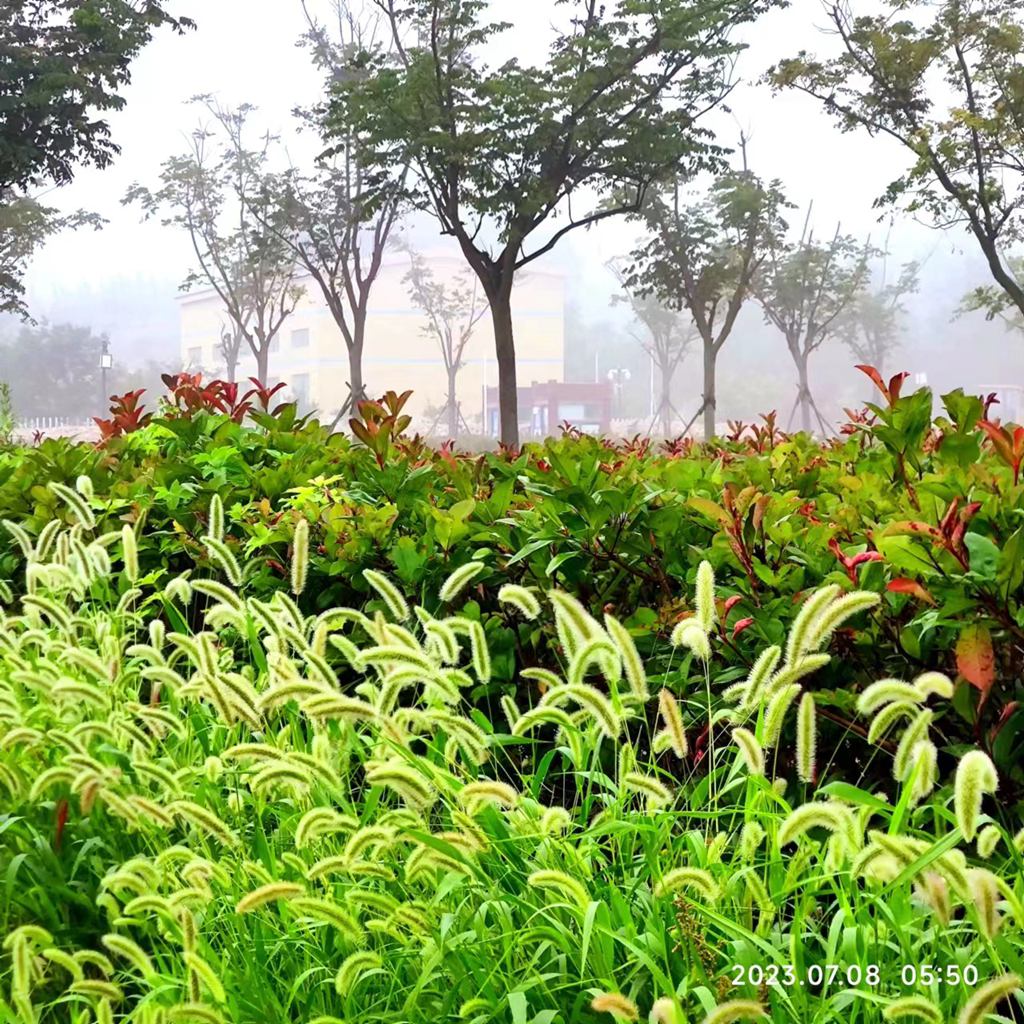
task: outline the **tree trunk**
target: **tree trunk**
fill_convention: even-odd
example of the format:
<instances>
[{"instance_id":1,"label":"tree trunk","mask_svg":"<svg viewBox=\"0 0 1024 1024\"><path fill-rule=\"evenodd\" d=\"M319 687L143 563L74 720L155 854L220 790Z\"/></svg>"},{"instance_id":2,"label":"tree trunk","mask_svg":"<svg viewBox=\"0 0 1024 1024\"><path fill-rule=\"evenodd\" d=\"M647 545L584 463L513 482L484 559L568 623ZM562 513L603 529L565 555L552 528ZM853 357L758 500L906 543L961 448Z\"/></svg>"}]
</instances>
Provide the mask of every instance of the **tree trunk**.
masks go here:
<instances>
[{"instance_id":1,"label":"tree trunk","mask_svg":"<svg viewBox=\"0 0 1024 1024\"><path fill-rule=\"evenodd\" d=\"M255 352L256 362L256 375L262 387L267 387L269 375L268 371L270 339L259 339L259 344Z\"/></svg>"},{"instance_id":2,"label":"tree trunk","mask_svg":"<svg viewBox=\"0 0 1024 1024\"><path fill-rule=\"evenodd\" d=\"M457 369L451 369L448 373L448 392L447 396L448 418L448 437L452 440L456 440L458 435L459 421L459 411L457 402L456 385Z\"/></svg>"},{"instance_id":3,"label":"tree trunk","mask_svg":"<svg viewBox=\"0 0 1024 1024\"><path fill-rule=\"evenodd\" d=\"M362 363L363 349L365 334L365 313L361 316L357 314L352 344L348 348L349 370L349 394L350 412L354 417L357 413L357 403L366 399L365 385L363 380Z\"/></svg>"},{"instance_id":4,"label":"tree trunk","mask_svg":"<svg viewBox=\"0 0 1024 1024\"><path fill-rule=\"evenodd\" d=\"M714 344L705 339L704 344L704 360L703 364L704 382L703 400L704 404L704 442L710 441L714 436L716 432L716 355Z\"/></svg>"},{"instance_id":5,"label":"tree trunk","mask_svg":"<svg viewBox=\"0 0 1024 1024\"><path fill-rule=\"evenodd\" d=\"M798 403L800 407L800 416L801 430L806 433L811 433L811 392L809 387L808 358L805 354L797 358L797 364L799 384Z\"/></svg>"},{"instance_id":6,"label":"tree trunk","mask_svg":"<svg viewBox=\"0 0 1024 1024\"><path fill-rule=\"evenodd\" d=\"M667 371L667 367L664 363L660 368L661 376L661 394L660 398L661 420L661 430L663 437L667 439L670 435L672 427L671 392L671 374Z\"/></svg>"},{"instance_id":7,"label":"tree trunk","mask_svg":"<svg viewBox=\"0 0 1024 1024\"><path fill-rule=\"evenodd\" d=\"M228 382L232 383L236 382L238 359L238 352L237 347L232 351L225 353L226 367L226 371Z\"/></svg>"},{"instance_id":8,"label":"tree trunk","mask_svg":"<svg viewBox=\"0 0 1024 1024\"><path fill-rule=\"evenodd\" d=\"M494 293L488 295L494 332L498 379L500 426L500 441L508 447L519 448L519 430L516 361L511 303L511 279Z\"/></svg>"},{"instance_id":9,"label":"tree trunk","mask_svg":"<svg viewBox=\"0 0 1024 1024\"><path fill-rule=\"evenodd\" d=\"M987 238L984 232L977 225L972 225L972 230L979 241L993 277L1007 294L1013 303L1024 316L1024 289L1004 266L994 240ZM957 195L953 189L947 188L951 195Z\"/></svg>"}]
</instances>

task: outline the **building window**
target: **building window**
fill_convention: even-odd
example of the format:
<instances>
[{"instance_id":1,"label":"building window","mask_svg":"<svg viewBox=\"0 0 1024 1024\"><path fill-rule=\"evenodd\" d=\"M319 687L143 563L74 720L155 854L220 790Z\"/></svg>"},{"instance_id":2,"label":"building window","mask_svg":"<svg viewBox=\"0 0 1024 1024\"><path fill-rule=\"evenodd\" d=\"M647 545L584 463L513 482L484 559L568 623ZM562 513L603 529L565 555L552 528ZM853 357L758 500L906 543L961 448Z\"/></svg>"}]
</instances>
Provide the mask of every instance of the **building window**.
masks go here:
<instances>
[{"instance_id":1,"label":"building window","mask_svg":"<svg viewBox=\"0 0 1024 1024\"><path fill-rule=\"evenodd\" d=\"M307 348L310 344L310 332L308 328L293 330L291 334L291 342L292 348Z\"/></svg>"},{"instance_id":2,"label":"building window","mask_svg":"<svg viewBox=\"0 0 1024 1024\"><path fill-rule=\"evenodd\" d=\"M202 365L202 349L201 345L196 347L190 347L187 351L187 366L191 368L196 368Z\"/></svg>"},{"instance_id":3,"label":"building window","mask_svg":"<svg viewBox=\"0 0 1024 1024\"><path fill-rule=\"evenodd\" d=\"M292 377L291 384L291 390L295 400L301 408L308 406L310 398L310 374L297 374Z\"/></svg>"}]
</instances>

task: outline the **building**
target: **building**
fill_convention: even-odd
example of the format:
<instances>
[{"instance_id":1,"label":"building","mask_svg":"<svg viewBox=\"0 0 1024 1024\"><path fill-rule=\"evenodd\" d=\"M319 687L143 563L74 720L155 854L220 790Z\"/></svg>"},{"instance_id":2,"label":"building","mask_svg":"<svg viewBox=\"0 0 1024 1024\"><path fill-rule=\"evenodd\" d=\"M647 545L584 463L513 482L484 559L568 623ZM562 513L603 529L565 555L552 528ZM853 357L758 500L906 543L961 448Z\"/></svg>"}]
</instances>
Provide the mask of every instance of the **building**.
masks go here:
<instances>
[{"instance_id":1,"label":"building","mask_svg":"<svg viewBox=\"0 0 1024 1024\"><path fill-rule=\"evenodd\" d=\"M1001 385L985 385L980 388L980 394L983 399L994 392L998 401L989 410L990 419L999 420L1003 423L1024 424L1024 386L1003 384Z\"/></svg>"},{"instance_id":2,"label":"building","mask_svg":"<svg viewBox=\"0 0 1024 1024\"><path fill-rule=\"evenodd\" d=\"M543 383L534 382L530 385L517 387L519 423L521 437L542 438L555 435L562 424L567 423L586 433L598 435L608 434L611 430L614 389L611 381L585 382L567 382L551 379ZM489 434L496 437L499 433L500 413L497 387L488 387L486 394L486 419Z\"/></svg>"},{"instance_id":3,"label":"building","mask_svg":"<svg viewBox=\"0 0 1024 1024\"><path fill-rule=\"evenodd\" d=\"M412 431L444 433L445 423L437 418L446 404L447 380L438 341L424 332L428 320L412 303L404 278L410 266L407 255L388 254L372 291L363 364L364 383L369 397L378 397L388 390L413 392L407 409L414 418ZM342 336L315 283L310 281L294 314L288 318L272 344L269 362L269 383L286 382L291 396L305 409L315 410L320 419L331 422L347 396L348 358ZM517 360L521 380L564 380L564 334L565 282L562 273L530 269L518 276L513 297ZM182 363L185 369L216 376L224 372L223 360L218 354L221 331L229 325L217 293L211 289L190 293L180 298ZM480 319L467 346L457 381L457 398L462 418L473 432L481 431L487 418L484 403L485 388L498 382L489 314ZM438 282L473 281L463 259L455 253L428 253L426 263ZM255 374L255 360L245 345L236 376L241 381Z\"/></svg>"}]
</instances>

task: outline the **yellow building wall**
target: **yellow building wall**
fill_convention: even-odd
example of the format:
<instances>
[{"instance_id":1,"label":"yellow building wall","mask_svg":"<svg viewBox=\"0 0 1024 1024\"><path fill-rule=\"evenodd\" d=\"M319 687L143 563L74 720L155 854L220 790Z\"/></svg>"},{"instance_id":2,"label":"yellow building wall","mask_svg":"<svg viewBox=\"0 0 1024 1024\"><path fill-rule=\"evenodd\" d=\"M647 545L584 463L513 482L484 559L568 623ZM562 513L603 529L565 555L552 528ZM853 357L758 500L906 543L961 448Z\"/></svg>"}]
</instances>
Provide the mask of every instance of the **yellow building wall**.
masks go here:
<instances>
[{"instance_id":1,"label":"yellow building wall","mask_svg":"<svg viewBox=\"0 0 1024 1024\"><path fill-rule=\"evenodd\" d=\"M414 392L406 409L414 418L413 431L428 432L445 403L447 383L439 342L422 330L428 322L420 309L414 308L404 277L409 267L408 259L400 255L387 257L372 291L363 362L364 383L369 397L378 397L387 390ZM286 320L268 361L270 382L287 381L292 397L301 397L308 387L308 407L317 409L320 419L332 420L347 395L348 361L343 338L315 283L311 281L294 314ZM528 271L521 274L512 293L519 385L564 379L564 338L565 280L559 273ZM215 376L223 373L223 361L218 354L220 333L229 323L215 291L189 294L181 299L181 355L184 368ZM478 289L477 301L484 312L464 352L462 369L457 379L457 395L462 415L474 432L481 427L484 387L497 384L493 334L484 296ZM473 287L464 262L457 256L433 254L425 259L437 282L457 285L460 275ZM244 344L237 375L240 381L255 373L255 361ZM444 434L446 423L441 422L436 431ZM298 347L307 332L309 344Z\"/></svg>"}]
</instances>

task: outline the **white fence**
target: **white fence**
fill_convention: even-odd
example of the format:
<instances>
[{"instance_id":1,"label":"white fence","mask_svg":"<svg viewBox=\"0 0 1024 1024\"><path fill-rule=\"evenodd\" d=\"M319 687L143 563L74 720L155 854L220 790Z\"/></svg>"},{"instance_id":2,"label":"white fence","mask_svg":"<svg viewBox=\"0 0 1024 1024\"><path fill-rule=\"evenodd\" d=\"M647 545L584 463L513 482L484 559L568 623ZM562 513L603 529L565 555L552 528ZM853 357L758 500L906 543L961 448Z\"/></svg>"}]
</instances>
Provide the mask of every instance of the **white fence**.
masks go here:
<instances>
[{"instance_id":1,"label":"white fence","mask_svg":"<svg viewBox=\"0 0 1024 1024\"><path fill-rule=\"evenodd\" d=\"M98 426L91 420L85 420L78 418L50 416L21 419L17 422L14 432L15 437L21 440L30 441L38 435L42 437L68 437L83 440L94 440L99 438Z\"/></svg>"}]
</instances>

